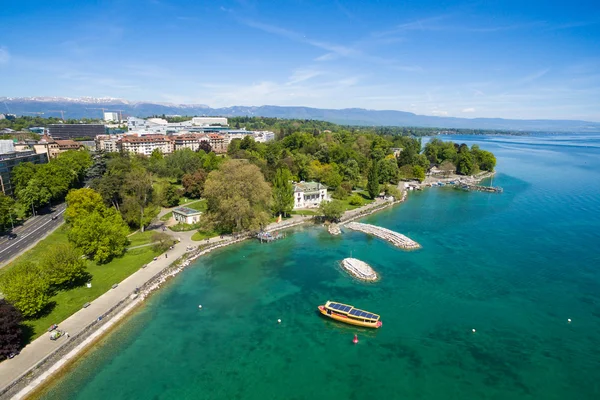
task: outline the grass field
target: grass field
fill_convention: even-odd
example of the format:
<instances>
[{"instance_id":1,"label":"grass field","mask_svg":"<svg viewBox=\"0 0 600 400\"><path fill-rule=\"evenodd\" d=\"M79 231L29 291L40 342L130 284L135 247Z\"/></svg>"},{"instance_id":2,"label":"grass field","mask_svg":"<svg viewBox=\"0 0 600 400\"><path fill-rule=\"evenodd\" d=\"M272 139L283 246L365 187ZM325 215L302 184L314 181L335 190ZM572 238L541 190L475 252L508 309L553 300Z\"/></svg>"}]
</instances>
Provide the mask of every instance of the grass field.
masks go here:
<instances>
[{"instance_id":1,"label":"grass field","mask_svg":"<svg viewBox=\"0 0 600 400\"><path fill-rule=\"evenodd\" d=\"M89 261L87 270L91 277L92 288L82 286L58 292L49 299L51 303L45 315L37 319L25 321L25 325L28 329L29 340L33 340L43 334L51 324L62 321L80 309L84 303L92 301L110 289L113 284L118 283L136 271L143 265L151 261L159 252L153 250L152 246L127 251L123 257L117 258L104 265L97 265L94 261ZM26 261L39 262L43 256L51 247L68 241L67 236L68 228L64 225L57 229L45 239L0 270L0 275L19 263ZM154 232L150 231L143 233L139 232L129 237L130 247L149 243Z\"/></svg>"},{"instance_id":2,"label":"grass field","mask_svg":"<svg viewBox=\"0 0 600 400\"><path fill-rule=\"evenodd\" d=\"M31 340L36 338L45 333L48 327L54 323L58 323L64 320L82 308L83 304L92 301L109 290L113 284L118 283L139 269L143 265L150 262L159 252L154 251L151 246L141 248L128 251L123 257L115 259L108 264L98 265L93 262L89 262L88 267L88 271L92 277L91 281L92 287L81 286L68 290L59 292L49 300L54 304L49 313L37 319L25 321L25 325L31 329Z\"/></svg>"},{"instance_id":3,"label":"grass field","mask_svg":"<svg viewBox=\"0 0 600 400\"><path fill-rule=\"evenodd\" d=\"M192 240L197 241L201 241L206 239L209 238L215 237L221 235L217 232L213 231L197 231L191 238Z\"/></svg>"}]
</instances>

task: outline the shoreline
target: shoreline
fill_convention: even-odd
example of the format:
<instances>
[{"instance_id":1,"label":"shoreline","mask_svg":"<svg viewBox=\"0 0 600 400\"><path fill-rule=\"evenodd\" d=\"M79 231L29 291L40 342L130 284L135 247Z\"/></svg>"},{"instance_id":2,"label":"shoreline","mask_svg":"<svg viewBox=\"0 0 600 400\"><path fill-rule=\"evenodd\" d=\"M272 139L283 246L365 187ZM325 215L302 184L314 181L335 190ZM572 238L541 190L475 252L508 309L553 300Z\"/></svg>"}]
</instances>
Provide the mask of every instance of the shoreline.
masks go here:
<instances>
[{"instance_id":1,"label":"shoreline","mask_svg":"<svg viewBox=\"0 0 600 400\"><path fill-rule=\"evenodd\" d=\"M144 300L157 290L166 282L189 266L193 261L202 256L220 248L239 243L253 237L249 232L238 237L208 245L199 244L195 250L186 253L164 268L146 282L140 289L138 296L129 295L121 300L118 304L101 315L101 319L95 320L76 334L68 341L46 356L2 389L0 393L0 400L7 399L26 399L37 394L49 385L74 363L92 349L95 344L113 330L118 322L130 315L139 307L143 305ZM380 200L356 209L346 211L340 219L340 225L362 218L406 201L408 194L408 190L402 190L402 198L392 200ZM285 224L267 227L266 231L283 230L303 225L314 220L308 216ZM475 179L479 181L493 174Z\"/></svg>"}]
</instances>

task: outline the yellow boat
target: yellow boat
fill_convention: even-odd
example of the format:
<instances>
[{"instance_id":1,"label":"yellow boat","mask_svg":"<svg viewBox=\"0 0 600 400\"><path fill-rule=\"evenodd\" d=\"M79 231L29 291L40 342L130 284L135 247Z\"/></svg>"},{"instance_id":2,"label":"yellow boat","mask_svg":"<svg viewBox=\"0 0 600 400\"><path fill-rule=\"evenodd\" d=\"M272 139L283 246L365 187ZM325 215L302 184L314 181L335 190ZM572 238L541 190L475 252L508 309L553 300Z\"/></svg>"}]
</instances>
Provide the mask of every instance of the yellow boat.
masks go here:
<instances>
[{"instance_id":1,"label":"yellow boat","mask_svg":"<svg viewBox=\"0 0 600 400\"><path fill-rule=\"evenodd\" d=\"M352 306L335 302L327 301L325 305L318 306L319 311L324 315L335 320L349 324L363 327L374 328L378 328L382 326L382 322L380 320L380 316L363 310L357 309Z\"/></svg>"}]
</instances>

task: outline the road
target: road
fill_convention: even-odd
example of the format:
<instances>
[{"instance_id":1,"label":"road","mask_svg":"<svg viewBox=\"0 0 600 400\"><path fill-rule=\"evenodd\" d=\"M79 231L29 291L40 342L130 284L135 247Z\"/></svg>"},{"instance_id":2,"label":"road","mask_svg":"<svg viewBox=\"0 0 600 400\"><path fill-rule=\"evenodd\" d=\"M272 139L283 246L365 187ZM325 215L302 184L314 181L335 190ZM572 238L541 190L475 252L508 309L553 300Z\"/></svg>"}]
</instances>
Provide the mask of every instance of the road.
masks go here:
<instances>
[{"instance_id":1,"label":"road","mask_svg":"<svg viewBox=\"0 0 600 400\"><path fill-rule=\"evenodd\" d=\"M4 264L16 257L22 252L34 244L48 233L61 225L64 221L63 214L67 205L63 203L53 208L54 212L30 218L23 226L17 227L12 231L17 235L14 239L9 240L7 235L0 237L0 268ZM58 216L53 221L52 216Z\"/></svg>"}]
</instances>

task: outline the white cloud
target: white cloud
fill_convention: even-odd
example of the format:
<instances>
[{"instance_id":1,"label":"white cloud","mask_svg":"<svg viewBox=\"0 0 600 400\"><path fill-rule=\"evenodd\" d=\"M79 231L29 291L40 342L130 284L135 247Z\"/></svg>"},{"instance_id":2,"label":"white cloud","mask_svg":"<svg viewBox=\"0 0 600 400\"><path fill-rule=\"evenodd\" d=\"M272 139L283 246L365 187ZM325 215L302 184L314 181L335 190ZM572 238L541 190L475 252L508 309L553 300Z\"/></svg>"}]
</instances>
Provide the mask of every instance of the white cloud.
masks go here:
<instances>
[{"instance_id":1,"label":"white cloud","mask_svg":"<svg viewBox=\"0 0 600 400\"><path fill-rule=\"evenodd\" d=\"M0 64L4 64L8 63L11 57L9 52L7 48L2 46L1 48L0 46Z\"/></svg>"},{"instance_id":2,"label":"white cloud","mask_svg":"<svg viewBox=\"0 0 600 400\"><path fill-rule=\"evenodd\" d=\"M431 113L431 115L438 116L447 116L449 115L448 111L436 110L432 110Z\"/></svg>"},{"instance_id":3,"label":"white cloud","mask_svg":"<svg viewBox=\"0 0 600 400\"><path fill-rule=\"evenodd\" d=\"M461 111L464 113L472 113L476 111L475 108L471 107L467 108L466 108Z\"/></svg>"}]
</instances>

